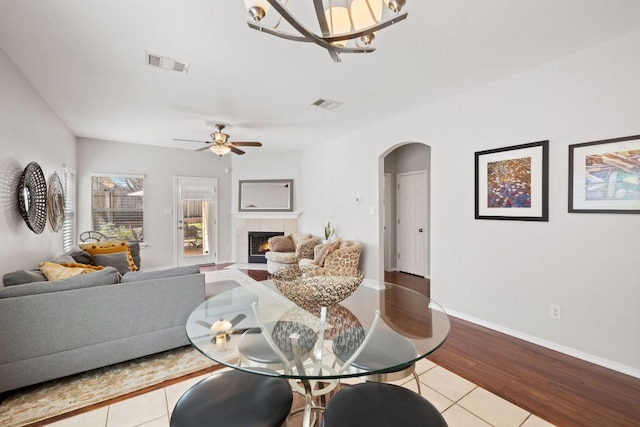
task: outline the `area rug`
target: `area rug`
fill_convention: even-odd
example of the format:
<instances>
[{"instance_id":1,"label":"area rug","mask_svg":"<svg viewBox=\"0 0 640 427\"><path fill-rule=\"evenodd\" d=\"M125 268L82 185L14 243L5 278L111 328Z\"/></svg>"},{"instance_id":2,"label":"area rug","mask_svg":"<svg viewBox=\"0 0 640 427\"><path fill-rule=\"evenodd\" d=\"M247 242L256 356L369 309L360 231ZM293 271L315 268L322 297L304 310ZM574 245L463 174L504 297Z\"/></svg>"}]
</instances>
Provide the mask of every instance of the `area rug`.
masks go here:
<instances>
[{"instance_id":1,"label":"area rug","mask_svg":"<svg viewBox=\"0 0 640 427\"><path fill-rule=\"evenodd\" d=\"M236 263L225 267L225 269L235 269L256 270L261 270L266 271L267 269L267 264L265 263Z\"/></svg>"},{"instance_id":2,"label":"area rug","mask_svg":"<svg viewBox=\"0 0 640 427\"><path fill-rule=\"evenodd\" d=\"M187 346L165 352L94 370L64 378L21 389L8 395L0 404L0 425L7 427L27 425L68 413L90 406L110 401L115 398L148 388L189 374L213 371L220 366L204 356L190 346Z\"/></svg>"}]
</instances>

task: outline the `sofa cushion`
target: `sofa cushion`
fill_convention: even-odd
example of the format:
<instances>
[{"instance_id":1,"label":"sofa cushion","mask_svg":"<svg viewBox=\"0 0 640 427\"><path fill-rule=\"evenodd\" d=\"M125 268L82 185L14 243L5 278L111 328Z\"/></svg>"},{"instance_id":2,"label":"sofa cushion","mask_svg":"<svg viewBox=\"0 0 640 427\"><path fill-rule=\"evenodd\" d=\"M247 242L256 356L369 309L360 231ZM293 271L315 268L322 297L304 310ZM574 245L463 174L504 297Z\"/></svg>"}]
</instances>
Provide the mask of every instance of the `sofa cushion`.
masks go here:
<instances>
[{"instance_id":1,"label":"sofa cushion","mask_svg":"<svg viewBox=\"0 0 640 427\"><path fill-rule=\"evenodd\" d=\"M126 252L114 252L116 253L102 254L97 254L93 255L94 260L96 265L103 266L109 266L113 267L117 269L119 273L124 274L131 271L129 261Z\"/></svg>"},{"instance_id":2,"label":"sofa cushion","mask_svg":"<svg viewBox=\"0 0 640 427\"><path fill-rule=\"evenodd\" d=\"M274 236L268 239L269 247L270 251L277 252L295 252L295 243L291 235L287 235L285 236Z\"/></svg>"},{"instance_id":3,"label":"sofa cushion","mask_svg":"<svg viewBox=\"0 0 640 427\"><path fill-rule=\"evenodd\" d=\"M131 251L127 242L120 240L107 240L107 241L87 243L80 244L80 248L89 253L93 259L93 264L97 264L95 261L95 255L109 254L119 252L126 252L130 271L135 271L137 268L131 255Z\"/></svg>"},{"instance_id":4,"label":"sofa cushion","mask_svg":"<svg viewBox=\"0 0 640 427\"><path fill-rule=\"evenodd\" d=\"M123 275L122 278L121 283L125 283L148 280L180 276L191 274L197 274L200 272L198 266L183 266L181 267L175 267L161 270L141 271L129 272Z\"/></svg>"},{"instance_id":5,"label":"sofa cushion","mask_svg":"<svg viewBox=\"0 0 640 427\"><path fill-rule=\"evenodd\" d=\"M49 281L54 281L64 279L83 274L91 273L95 271L95 270L89 268L77 267L66 267L56 263L52 262L43 262L39 268Z\"/></svg>"},{"instance_id":6,"label":"sofa cushion","mask_svg":"<svg viewBox=\"0 0 640 427\"><path fill-rule=\"evenodd\" d=\"M27 283L38 282L47 280L46 276L39 270L20 270L12 272L3 275L3 282L4 286L10 286L23 284Z\"/></svg>"},{"instance_id":7,"label":"sofa cushion","mask_svg":"<svg viewBox=\"0 0 640 427\"><path fill-rule=\"evenodd\" d=\"M118 283L120 275L116 269L112 267L107 267L102 270L94 272L90 274L84 274L65 279L54 281L46 281L10 286L0 289L0 298L8 298L62 291L97 286L109 285Z\"/></svg>"}]
</instances>

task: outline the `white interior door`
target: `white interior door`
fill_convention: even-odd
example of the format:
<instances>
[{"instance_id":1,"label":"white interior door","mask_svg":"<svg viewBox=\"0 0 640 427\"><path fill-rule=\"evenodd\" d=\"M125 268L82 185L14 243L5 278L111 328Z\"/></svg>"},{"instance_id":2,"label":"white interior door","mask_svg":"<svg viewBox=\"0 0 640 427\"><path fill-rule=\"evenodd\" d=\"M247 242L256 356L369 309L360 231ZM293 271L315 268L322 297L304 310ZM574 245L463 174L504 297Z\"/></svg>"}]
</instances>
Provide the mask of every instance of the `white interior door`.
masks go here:
<instances>
[{"instance_id":1,"label":"white interior door","mask_svg":"<svg viewBox=\"0 0 640 427\"><path fill-rule=\"evenodd\" d=\"M400 271L422 276L426 276L426 247L428 227L426 219L428 192L426 174L425 170L417 172L397 174L397 267Z\"/></svg>"},{"instance_id":2,"label":"white interior door","mask_svg":"<svg viewBox=\"0 0 640 427\"><path fill-rule=\"evenodd\" d=\"M209 178L175 177L175 184L176 204L175 208L176 216L176 244L177 266L216 263L217 257L217 179Z\"/></svg>"},{"instance_id":3,"label":"white interior door","mask_svg":"<svg viewBox=\"0 0 640 427\"><path fill-rule=\"evenodd\" d=\"M384 234L384 267L385 271L390 271L395 268L395 263L392 255L393 253L393 243L391 239L392 223L392 213L390 209L391 205L391 201L390 197L393 197L393 191L391 178L391 174L385 172L384 177L383 204L382 207Z\"/></svg>"}]
</instances>

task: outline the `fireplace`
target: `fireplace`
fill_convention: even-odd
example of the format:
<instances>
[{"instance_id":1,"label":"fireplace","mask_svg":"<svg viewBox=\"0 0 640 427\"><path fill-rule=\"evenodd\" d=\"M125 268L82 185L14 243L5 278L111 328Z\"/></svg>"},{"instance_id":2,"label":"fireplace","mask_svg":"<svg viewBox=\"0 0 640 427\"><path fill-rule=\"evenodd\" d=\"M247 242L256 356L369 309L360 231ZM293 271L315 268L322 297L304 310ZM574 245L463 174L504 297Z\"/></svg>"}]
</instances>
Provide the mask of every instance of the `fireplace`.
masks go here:
<instances>
[{"instance_id":1,"label":"fireplace","mask_svg":"<svg viewBox=\"0 0 640 427\"><path fill-rule=\"evenodd\" d=\"M285 232L268 232L248 231L248 263L266 263L266 259L264 255L269 249L268 242L268 238L275 236L283 236Z\"/></svg>"}]
</instances>

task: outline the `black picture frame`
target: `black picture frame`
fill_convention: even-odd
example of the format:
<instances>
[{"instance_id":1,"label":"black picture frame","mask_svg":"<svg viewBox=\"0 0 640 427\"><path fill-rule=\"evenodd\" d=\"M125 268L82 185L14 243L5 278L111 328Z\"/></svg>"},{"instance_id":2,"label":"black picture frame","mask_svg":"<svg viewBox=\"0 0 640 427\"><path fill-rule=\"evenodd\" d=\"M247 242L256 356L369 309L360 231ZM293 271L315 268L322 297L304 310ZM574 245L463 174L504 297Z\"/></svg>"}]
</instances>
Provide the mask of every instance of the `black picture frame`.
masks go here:
<instances>
[{"instance_id":1,"label":"black picture frame","mask_svg":"<svg viewBox=\"0 0 640 427\"><path fill-rule=\"evenodd\" d=\"M549 154L549 140L535 142L475 152L475 219L532 221L548 221Z\"/></svg>"},{"instance_id":2,"label":"black picture frame","mask_svg":"<svg viewBox=\"0 0 640 427\"><path fill-rule=\"evenodd\" d=\"M569 145L568 168L568 213L595 213L640 214L640 135L601 140Z\"/></svg>"}]
</instances>

